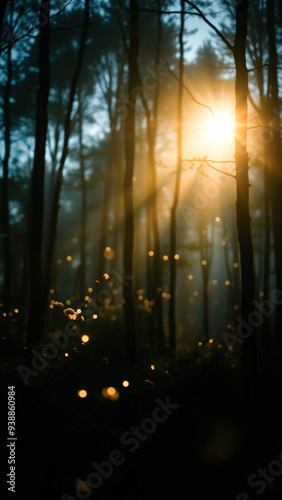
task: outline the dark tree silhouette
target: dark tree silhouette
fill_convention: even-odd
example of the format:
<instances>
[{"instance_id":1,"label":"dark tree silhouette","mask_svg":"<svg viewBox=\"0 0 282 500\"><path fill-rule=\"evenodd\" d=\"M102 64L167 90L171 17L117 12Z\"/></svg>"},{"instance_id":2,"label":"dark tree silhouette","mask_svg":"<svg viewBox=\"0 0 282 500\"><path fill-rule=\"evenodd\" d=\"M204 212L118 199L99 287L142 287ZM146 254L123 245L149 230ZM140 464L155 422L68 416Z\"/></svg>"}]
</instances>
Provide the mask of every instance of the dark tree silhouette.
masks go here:
<instances>
[{"instance_id":1,"label":"dark tree silhouette","mask_svg":"<svg viewBox=\"0 0 282 500\"><path fill-rule=\"evenodd\" d=\"M133 257L134 235L134 217L133 194L133 183L135 147L136 88L138 84L138 69L137 65L139 41L138 40L138 23L139 19L138 6L138 0L130 0L129 42L128 51L128 93L129 101L127 107L127 115L124 122L124 134L125 138L124 142L125 162L124 189L124 240L123 257L124 275L125 277L123 289L124 301L124 320L125 342L125 354L127 359L134 361L136 356L135 335L135 319L132 284L132 280L126 281L126 276L133 277Z\"/></svg>"},{"instance_id":2,"label":"dark tree silhouette","mask_svg":"<svg viewBox=\"0 0 282 500\"><path fill-rule=\"evenodd\" d=\"M176 169L176 174L173 199L170 217L170 250L169 254L170 258L170 292L171 296L169 304L169 345L174 352L176 345L175 305L176 301L175 295L176 287L176 262L175 257L177 245L176 238L176 219L179 200L181 175L182 157L182 139L183 117L182 102L183 104L183 85L184 63L184 44L183 37L184 33L185 11L185 1L181 0L181 22L179 36L180 57L179 60L178 91L177 114L177 153L178 161Z\"/></svg>"},{"instance_id":3,"label":"dark tree silhouette","mask_svg":"<svg viewBox=\"0 0 282 500\"><path fill-rule=\"evenodd\" d=\"M27 341L34 344L38 343L42 339L44 319L44 303L42 299L43 287L43 273L42 250L43 228L43 202L45 166L45 152L47 132L48 116L47 114L50 82L49 69L49 54L50 32L48 0L41 3L41 10L43 15L48 17L46 24L40 29L39 42L39 84L36 107L36 121L35 142L34 163L31 181L30 196L30 231L29 254L28 262L29 264L29 314L27 334Z\"/></svg>"},{"instance_id":4,"label":"dark tree silhouette","mask_svg":"<svg viewBox=\"0 0 282 500\"><path fill-rule=\"evenodd\" d=\"M72 78L67 109L65 116L64 127L64 143L56 178L54 189L50 222L50 231L48 236L44 280L44 302L46 302L50 286L51 278L53 255L55 243L58 218L60 193L63 179L63 171L68 153L69 140L71 133L71 118L75 97L82 68L89 22L89 4L90 0L85 0L84 21L81 37L80 46L75 67Z\"/></svg>"}]
</instances>

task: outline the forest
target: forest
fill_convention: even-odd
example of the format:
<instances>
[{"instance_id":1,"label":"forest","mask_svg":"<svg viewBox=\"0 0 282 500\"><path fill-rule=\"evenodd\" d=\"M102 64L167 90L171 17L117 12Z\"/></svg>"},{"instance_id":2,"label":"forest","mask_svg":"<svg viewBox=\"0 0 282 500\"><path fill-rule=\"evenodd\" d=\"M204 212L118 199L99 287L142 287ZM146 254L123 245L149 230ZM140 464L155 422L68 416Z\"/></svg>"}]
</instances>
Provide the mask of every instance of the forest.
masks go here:
<instances>
[{"instance_id":1,"label":"forest","mask_svg":"<svg viewBox=\"0 0 282 500\"><path fill-rule=\"evenodd\" d=\"M30 500L122 499L151 500L180 498L182 494L203 500L209 495L220 500L282 499L282 402L282 157L281 114L282 0L25 0L0 0L0 299L1 445L3 498L28 496Z\"/></svg>"}]
</instances>

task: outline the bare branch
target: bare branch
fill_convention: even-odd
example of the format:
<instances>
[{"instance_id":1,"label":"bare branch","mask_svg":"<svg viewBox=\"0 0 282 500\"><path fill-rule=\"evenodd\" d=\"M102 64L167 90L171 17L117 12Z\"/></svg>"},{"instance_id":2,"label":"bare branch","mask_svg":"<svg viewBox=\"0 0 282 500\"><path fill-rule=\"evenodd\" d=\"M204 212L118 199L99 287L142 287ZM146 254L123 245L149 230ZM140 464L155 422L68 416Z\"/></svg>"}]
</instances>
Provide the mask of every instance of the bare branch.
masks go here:
<instances>
[{"instance_id":1,"label":"bare branch","mask_svg":"<svg viewBox=\"0 0 282 500\"><path fill-rule=\"evenodd\" d=\"M205 104L204 104L197 100L189 89L185 84L181 82L184 89L189 95L191 97L192 101L204 108L208 109L214 118L216 118L216 116L213 111L211 107ZM171 69L168 62L162 54L161 56L162 58L166 64L168 69L168 71L179 83L180 81L179 77L171 70Z\"/></svg>"},{"instance_id":2,"label":"bare branch","mask_svg":"<svg viewBox=\"0 0 282 500\"><path fill-rule=\"evenodd\" d=\"M192 159L181 159L182 163L184 161L191 163L201 163L201 166L207 166L219 173L233 178L236 179L236 175L221 170L217 168L213 165L210 163L225 164L235 163L235 160L215 160L204 158L194 158Z\"/></svg>"},{"instance_id":3,"label":"bare branch","mask_svg":"<svg viewBox=\"0 0 282 500\"><path fill-rule=\"evenodd\" d=\"M196 13L189 13L192 15L196 15L202 18L207 25L215 32L229 49L233 52L234 52L234 47L227 39L222 33L205 15L202 11L194 2L187 0L184 1L190 6L195 9Z\"/></svg>"}]
</instances>

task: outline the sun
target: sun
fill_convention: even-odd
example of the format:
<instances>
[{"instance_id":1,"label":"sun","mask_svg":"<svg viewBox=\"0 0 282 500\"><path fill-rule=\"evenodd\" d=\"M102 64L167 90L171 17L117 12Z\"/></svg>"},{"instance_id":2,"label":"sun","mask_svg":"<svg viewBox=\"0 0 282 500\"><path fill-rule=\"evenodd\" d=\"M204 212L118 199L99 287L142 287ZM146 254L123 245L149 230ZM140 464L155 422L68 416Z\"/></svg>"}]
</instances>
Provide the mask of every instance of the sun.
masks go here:
<instances>
[{"instance_id":1,"label":"sun","mask_svg":"<svg viewBox=\"0 0 282 500\"><path fill-rule=\"evenodd\" d=\"M210 119L207 125L209 132L213 138L218 140L231 138L230 137L233 135L234 131L234 125L231 120L229 115L222 113L221 113Z\"/></svg>"}]
</instances>

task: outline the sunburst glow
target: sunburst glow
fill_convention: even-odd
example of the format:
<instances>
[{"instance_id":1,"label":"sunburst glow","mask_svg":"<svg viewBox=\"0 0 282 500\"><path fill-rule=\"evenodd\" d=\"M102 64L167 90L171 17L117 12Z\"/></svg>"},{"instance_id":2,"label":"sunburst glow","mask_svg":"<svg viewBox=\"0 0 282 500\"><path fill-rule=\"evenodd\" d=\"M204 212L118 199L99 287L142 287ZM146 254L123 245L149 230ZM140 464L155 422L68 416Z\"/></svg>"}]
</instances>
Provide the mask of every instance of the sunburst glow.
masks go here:
<instances>
[{"instance_id":1,"label":"sunburst glow","mask_svg":"<svg viewBox=\"0 0 282 500\"><path fill-rule=\"evenodd\" d=\"M207 127L211 135L214 139L218 139L218 140L230 138L233 135L234 131L234 125L232 121L228 115L223 113L221 113L217 115L217 116L210 119L207 124Z\"/></svg>"}]
</instances>

